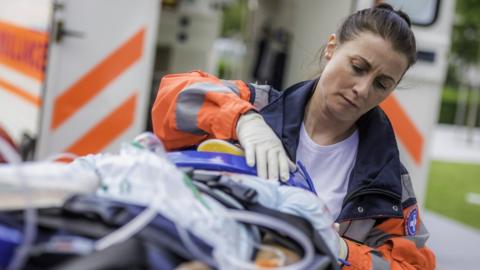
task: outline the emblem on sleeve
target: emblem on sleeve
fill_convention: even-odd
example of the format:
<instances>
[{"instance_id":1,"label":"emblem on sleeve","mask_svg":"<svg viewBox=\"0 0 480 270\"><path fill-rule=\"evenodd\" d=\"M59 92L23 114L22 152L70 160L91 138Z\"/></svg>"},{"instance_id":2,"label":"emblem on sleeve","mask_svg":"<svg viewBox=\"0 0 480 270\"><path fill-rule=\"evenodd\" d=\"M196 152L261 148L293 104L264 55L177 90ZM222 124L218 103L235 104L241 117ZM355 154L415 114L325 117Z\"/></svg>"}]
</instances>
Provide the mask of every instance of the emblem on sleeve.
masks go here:
<instances>
[{"instance_id":1,"label":"emblem on sleeve","mask_svg":"<svg viewBox=\"0 0 480 270\"><path fill-rule=\"evenodd\" d=\"M418 212L417 208L413 208L408 215L405 225L406 233L409 236L414 236L416 233L417 218Z\"/></svg>"}]
</instances>

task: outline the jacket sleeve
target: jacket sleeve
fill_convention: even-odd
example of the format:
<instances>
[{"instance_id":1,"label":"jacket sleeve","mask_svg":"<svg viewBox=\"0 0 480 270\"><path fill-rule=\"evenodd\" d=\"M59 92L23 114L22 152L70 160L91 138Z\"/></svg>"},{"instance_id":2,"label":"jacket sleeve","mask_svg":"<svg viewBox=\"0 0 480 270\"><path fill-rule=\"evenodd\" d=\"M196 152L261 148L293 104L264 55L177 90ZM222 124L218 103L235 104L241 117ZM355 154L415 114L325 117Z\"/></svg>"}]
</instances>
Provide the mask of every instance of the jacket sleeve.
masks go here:
<instances>
[{"instance_id":1,"label":"jacket sleeve","mask_svg":"<svg viewBox=\"0 0 480 270\"><path fill-rule=\"evenodd\" d=\"M390 269L394 270L407 269L435 269L435 256L431 250L424 245L429 236L428 232L421 221L417 205L415 204L403 210L404 214L404 218L390 218L379 224L373 228L365 242L362 244L346 239L347 245L349 249L347 260L351 265L342 269L363 269Z\"/></svg>"},{"instance_id":2,"label":"jacket sleeve","mask_svg":"<svg viewBox=\"0 0 480 270\"><path fill-rule=\"evenodd\" d=\"M154 105L152 109L152 123L154 132L162 141L168 150L195 145L206 139L212 138L225 139L236 139L236 123L240 115L255 108L252 101L254 95L247 84L242 81L225 81L200 71L168 75L162 78Z\"/></svg>"}]
</instances>

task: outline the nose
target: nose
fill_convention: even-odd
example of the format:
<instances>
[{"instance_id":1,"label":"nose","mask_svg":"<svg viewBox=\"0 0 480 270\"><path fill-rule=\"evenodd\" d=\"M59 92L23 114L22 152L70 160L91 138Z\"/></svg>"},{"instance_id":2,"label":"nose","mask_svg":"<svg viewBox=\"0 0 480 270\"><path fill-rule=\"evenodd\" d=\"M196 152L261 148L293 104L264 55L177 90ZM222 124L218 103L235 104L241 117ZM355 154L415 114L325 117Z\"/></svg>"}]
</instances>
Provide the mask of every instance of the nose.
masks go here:
<instances>
[{"instance_id":1,"label":"nose","mask_svg":"<svg viewBox=\"0 0 480 270\"><path fill-rule=\"evenodd\" d=\"M371 87L372 81L366 76L363 77L359 78L352 89L353 92L356 98L360 98L365 99L368 97L369 91Z\"/></svg>"}]
</instances>

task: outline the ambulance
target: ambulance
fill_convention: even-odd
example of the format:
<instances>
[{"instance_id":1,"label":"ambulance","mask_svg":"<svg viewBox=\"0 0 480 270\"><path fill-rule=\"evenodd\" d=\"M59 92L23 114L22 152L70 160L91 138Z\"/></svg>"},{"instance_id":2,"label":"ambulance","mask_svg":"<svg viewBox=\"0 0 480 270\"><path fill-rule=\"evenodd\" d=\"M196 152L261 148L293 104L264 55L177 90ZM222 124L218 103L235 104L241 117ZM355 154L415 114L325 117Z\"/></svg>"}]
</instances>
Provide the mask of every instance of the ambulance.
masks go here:
<instances>
[{"instance_id":1,"label":"ambulance","mask_svg":"<svg viewBox=\"0 0 480 270\"><path fill-rule=\"evenodd\" d=\"M218 64L212 63L212 58L215 54L214 43L219 36L223 8L235 4L234 0L28 0L0 0L0 120L0 124L21 148L23 159L45 160L60 153L82 154L117 151L122 142L128 141L148 128L150 107L159 79L166 73L203 69L218 75ZM242 41L246 48L237 79L250 81L268 77L268 71L276 71L271 80L284 88L293 83L306 79L311 69L311 64L327 36L336 30L340 22L353 11L371 6L383 1L367 0L326 1L312 0L248 0L244 18ZM420 204L423 200L429 163L429 143L438 114L441 91L446 72L455 0L384 0L410 14L417 40L418 62L406 75L398 90L381 105L393 122L403 161L411 174ZM278 35L265 36L265 26ZM272 69L267 68L273 63L282 63ZM265 50L258 52L262 41ZM255 70L260 63L263 68Z\"/></svg>"},{"instance_id":2,"label":"ambulance","mask_svg":"<svg viewBox=\"0 0 480 270\"><path fill-rule=\"evenodd\" d=\"M43 159L54 153L67 152L80 155L112 149L121 142L143 130L147 110L146 106L151 79L159 12L159 0L142 0L133 2L128 0L108 1L83 0L79 1L23 0L7 1L3 0L0 4L2 8L0 19L0 104L1 111L0 122L17 143L25 137L33 138L36 143L31 152L35 159Z\"/></svg>"}]
</instances>

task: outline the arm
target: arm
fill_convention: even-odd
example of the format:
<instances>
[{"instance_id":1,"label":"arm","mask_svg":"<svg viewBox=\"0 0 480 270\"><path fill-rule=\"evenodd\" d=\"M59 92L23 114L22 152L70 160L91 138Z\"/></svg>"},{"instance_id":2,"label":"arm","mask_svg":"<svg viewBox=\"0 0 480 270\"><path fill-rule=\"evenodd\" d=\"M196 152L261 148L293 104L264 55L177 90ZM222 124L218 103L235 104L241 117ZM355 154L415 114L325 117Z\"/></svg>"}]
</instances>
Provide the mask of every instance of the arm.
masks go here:
<instances>
[{"instance_id":1,"label":"arm","mask_svg":"<svg viewBox=\"0 0 480 270\"><path fill-rule=\"evenodd\" d=\"M344 267L344 269L391 269L395 270L400 269L435 269L435 256L432 251L424 245L429 235L419 216L417 204L404 209L404 219L392 218L388 219L374 227L365 241L366 244L359 244L355 242L344 238L348 247L348 254L347 261L352 265L349 267Z\"/></svg>"},{"instance_id":2,"label":"arm","mask_svg":"<svg viewBox=\"0 0 480 270\"><path fill-rule=\"evenodd\" d=\"M165 76L160 83L159 90L152 111L152 119L154 132L163 142L167 150L192 146L210 138L238 140L245 151L248 165L252 167L256 164L258 175L263 178L277 179L280 177L285 180L289 178L289 169L294 171L295 165L289 159L280 140L258 113L246 115L245 113L252 110L260 109L267 105L271 97L279 94L269 86L262 85L247 84L242 81L228 81L222 80L203 72L197 71L189 73L177 74Z\"/></svg>"},{"instance_id":3,"label":"arm","mask_svg":"<svg viewBox=\"0 0 480 270\"><path fill-rule=\"evenodd\" d=\"M154 133L161 139L168 150L195 145L206 139L212 138L225 139L236 139L236 124L239 117L244 113L255 108L250 102L252 95L248 85L241 81L223 81L213 76L203 72L195 71L196 72L167 75L161 81L156 99L152 109L152 118Z\"/></svg>"}]
</instances>

